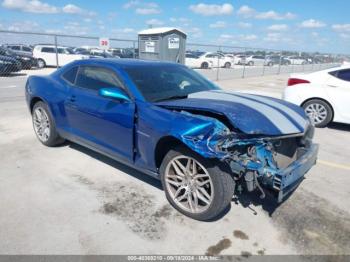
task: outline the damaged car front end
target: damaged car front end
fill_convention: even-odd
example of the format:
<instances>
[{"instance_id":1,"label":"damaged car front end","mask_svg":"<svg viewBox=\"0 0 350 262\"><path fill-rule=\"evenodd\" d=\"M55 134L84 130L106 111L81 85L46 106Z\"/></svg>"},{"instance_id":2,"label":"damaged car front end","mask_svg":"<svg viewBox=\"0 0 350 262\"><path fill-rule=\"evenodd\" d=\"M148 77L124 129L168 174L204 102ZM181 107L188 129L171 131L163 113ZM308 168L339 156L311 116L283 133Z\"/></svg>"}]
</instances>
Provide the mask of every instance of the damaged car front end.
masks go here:
<instances>
[{"instance_id":1,"label":"damaged car front end","mask_svg":"<svg viewBox=\"0 0 350 262\"><path fill-rule=\"evenodd\" d=\"M194 125L189 128L182 129L176 128L172 131L172 135L176 137L194 151L207 158L213 158L218 159L228 165L235 180L236 192L240 192L245 191L249 192L258 191L260 194L260 198L264 198L266 190L272 192L278 202L282 202L286 197L290 193L299 185L307 171L316 163L318 151L318 145L312 142L314 134L314 126L307 120L302 132L291 134L265 135L255 131L247 134L235 126L226 117L221 114L199 109L176 105L172 104L162 105L162 106L193 119L199 120L199 123Z\"/></svg>"}]
</instances>

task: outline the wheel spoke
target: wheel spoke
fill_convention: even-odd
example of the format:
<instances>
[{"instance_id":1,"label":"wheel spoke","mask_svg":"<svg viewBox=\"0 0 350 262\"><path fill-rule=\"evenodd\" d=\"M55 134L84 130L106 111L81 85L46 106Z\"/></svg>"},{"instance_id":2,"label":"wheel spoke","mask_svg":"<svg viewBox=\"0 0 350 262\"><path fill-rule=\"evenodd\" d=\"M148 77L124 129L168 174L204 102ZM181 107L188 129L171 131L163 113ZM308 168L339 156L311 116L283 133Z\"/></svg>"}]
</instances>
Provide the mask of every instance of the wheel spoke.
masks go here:
<instances>
[{"instance_id":1,"label":"wheel spoke","mask_svg":"<svg viewBox=\"0 0 350 262\"><path fill-rule=\"evenodd\" d=\"M166 177L176 179L183 181L184 177L176 174L174 175L169 175Z\"/></svg>"},{"instance_id":2,"label":"wheel spoke","mask_svg":"<svg viewBox=\"0 0 350 262\"><path fill-rule=\"evenodd\" d=\"M172 185L178 187L182 186L181 185L181 183L170 179L167 179L167 182Z\"/></svg>"},{"instance_id":3,"label":"wheel spoke","mask_svg":"<svg viewBox=\"0 0 350 262\"><path fill-rule=\"evenodd\" d=\"M193 176L197 175L198 170L197 172L197 166L196 161L192 161L193 164L192 169L192 174Z\"/></svg>"},{"instance_id":4,"label":"wheel spoke","mask_svg":"<svg viewBox=\"0 0 350 262\"><path fill-rule=\"evenodd\" d=\"M191 193L188 193L188 199L187 197L188 202L191 212L194 212L195 210L193 205Z\"/></svg>"},{"instance_id":5,"label":"wheel spoke","mask_svg":"<svg viewBox=\"0 0 350 262\"><path fill-rule=\"evenodd\" d=\"M209 205L210 203L208 199L204 197L204 195L200 192L199 191L199 190L196 191L198 199L202 201L206 204Z\"/></svg>"},{"instance_id":6,"label":"wheel spoke","mask_svg":"<svg viewBox=\"0 0 350 262\"><path fill-rule=\"evenodd\" d=\"M175 160L172 163L173 168L174 166L175 172L179 175L184 176L185 174L186 168L179 162L181 161Z\"/></svg>"},{"instance_id":7,"label":"wheel spoke","mask_svg":"<svg viewBox=\"0 0 350 262\"><path fill-rule=\"evenodd\" d=\"M205 186L203 185L207 185L206 184L211 182L209 178L208 180L202 181L197 182L197 185L200 187Z\"/></svg>"},{"instance_id":8,"label":"wheel spoke","mask_svg":"<svg viewBox=\"0 0 350 262\"><path fill-rule=\"evenodd\" d=\"M191 167L191 161L192 163L191 158L188 158L188 160L186 164L186 171L189 175Z\"/></svg>"}]
</instances>

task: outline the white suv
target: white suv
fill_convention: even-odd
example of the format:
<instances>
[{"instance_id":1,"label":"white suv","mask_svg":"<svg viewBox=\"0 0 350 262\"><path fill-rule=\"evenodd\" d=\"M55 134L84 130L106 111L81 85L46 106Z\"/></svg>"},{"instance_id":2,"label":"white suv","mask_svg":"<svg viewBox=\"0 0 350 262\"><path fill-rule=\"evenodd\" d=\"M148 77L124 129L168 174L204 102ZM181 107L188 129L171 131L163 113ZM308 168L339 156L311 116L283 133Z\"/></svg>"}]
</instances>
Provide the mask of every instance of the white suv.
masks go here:
<instances>
[{"instance_id":1,"label":"white suv","mask_svg":"<svg viewBox=\"0 0 350 262\"><path fill-rule=\"evenodd\" d=\"M42 68L46 66L57 66L56 59L56 47L53 45L36 45L33 51L33 57L38 59L38 68ZM71 62L76 60L89 58L89 56L77 54L74 53L70 48L62 46L58 46L57 49L58 66L63 66Z\"/></svg>"}]
</instances>

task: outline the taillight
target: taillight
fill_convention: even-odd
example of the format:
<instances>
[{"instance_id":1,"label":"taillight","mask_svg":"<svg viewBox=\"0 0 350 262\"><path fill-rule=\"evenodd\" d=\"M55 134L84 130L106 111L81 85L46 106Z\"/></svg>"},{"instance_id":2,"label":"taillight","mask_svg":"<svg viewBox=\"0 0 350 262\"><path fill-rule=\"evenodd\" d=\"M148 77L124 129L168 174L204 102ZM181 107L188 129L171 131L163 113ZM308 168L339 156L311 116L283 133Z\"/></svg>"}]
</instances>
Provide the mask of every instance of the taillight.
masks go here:
<instances>
[{"instance_id":1,"label":"taillight","mask_svg":"<svg viewBox=\"0 0 350 262\"><path fill-rule=\"evenodd\" d=\"M296 78L289 78L288 80L288 84L286 85L291 86L298 84L310 83L310 81L302 79Z\"/></svg>"}]
</instances>

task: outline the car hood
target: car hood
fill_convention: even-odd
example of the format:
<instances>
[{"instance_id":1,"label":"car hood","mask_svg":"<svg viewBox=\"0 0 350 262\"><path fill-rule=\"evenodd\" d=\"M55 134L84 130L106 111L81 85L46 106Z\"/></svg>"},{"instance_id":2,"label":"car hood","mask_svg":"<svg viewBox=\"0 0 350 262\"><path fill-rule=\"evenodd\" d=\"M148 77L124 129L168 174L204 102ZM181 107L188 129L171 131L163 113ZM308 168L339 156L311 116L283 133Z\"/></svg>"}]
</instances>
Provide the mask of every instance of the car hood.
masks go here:
<instances>
[{"instance_id":1,"label":"car hood","mask_svg":"<svg viewBox=\"0 0 350 262\"><path fill-rule=\"evenodd\" d=\"M273 98L255 95L219 90L212 90L189 94L188 98L158 102L156 105L168 108L187 110L191 110L215 113L223 115L229 120L233 127L247 134L277 136L301 133L305 132L309 124L309 120L301 107L297 106L285 101Z\"/></svg>"}]
</instances>

